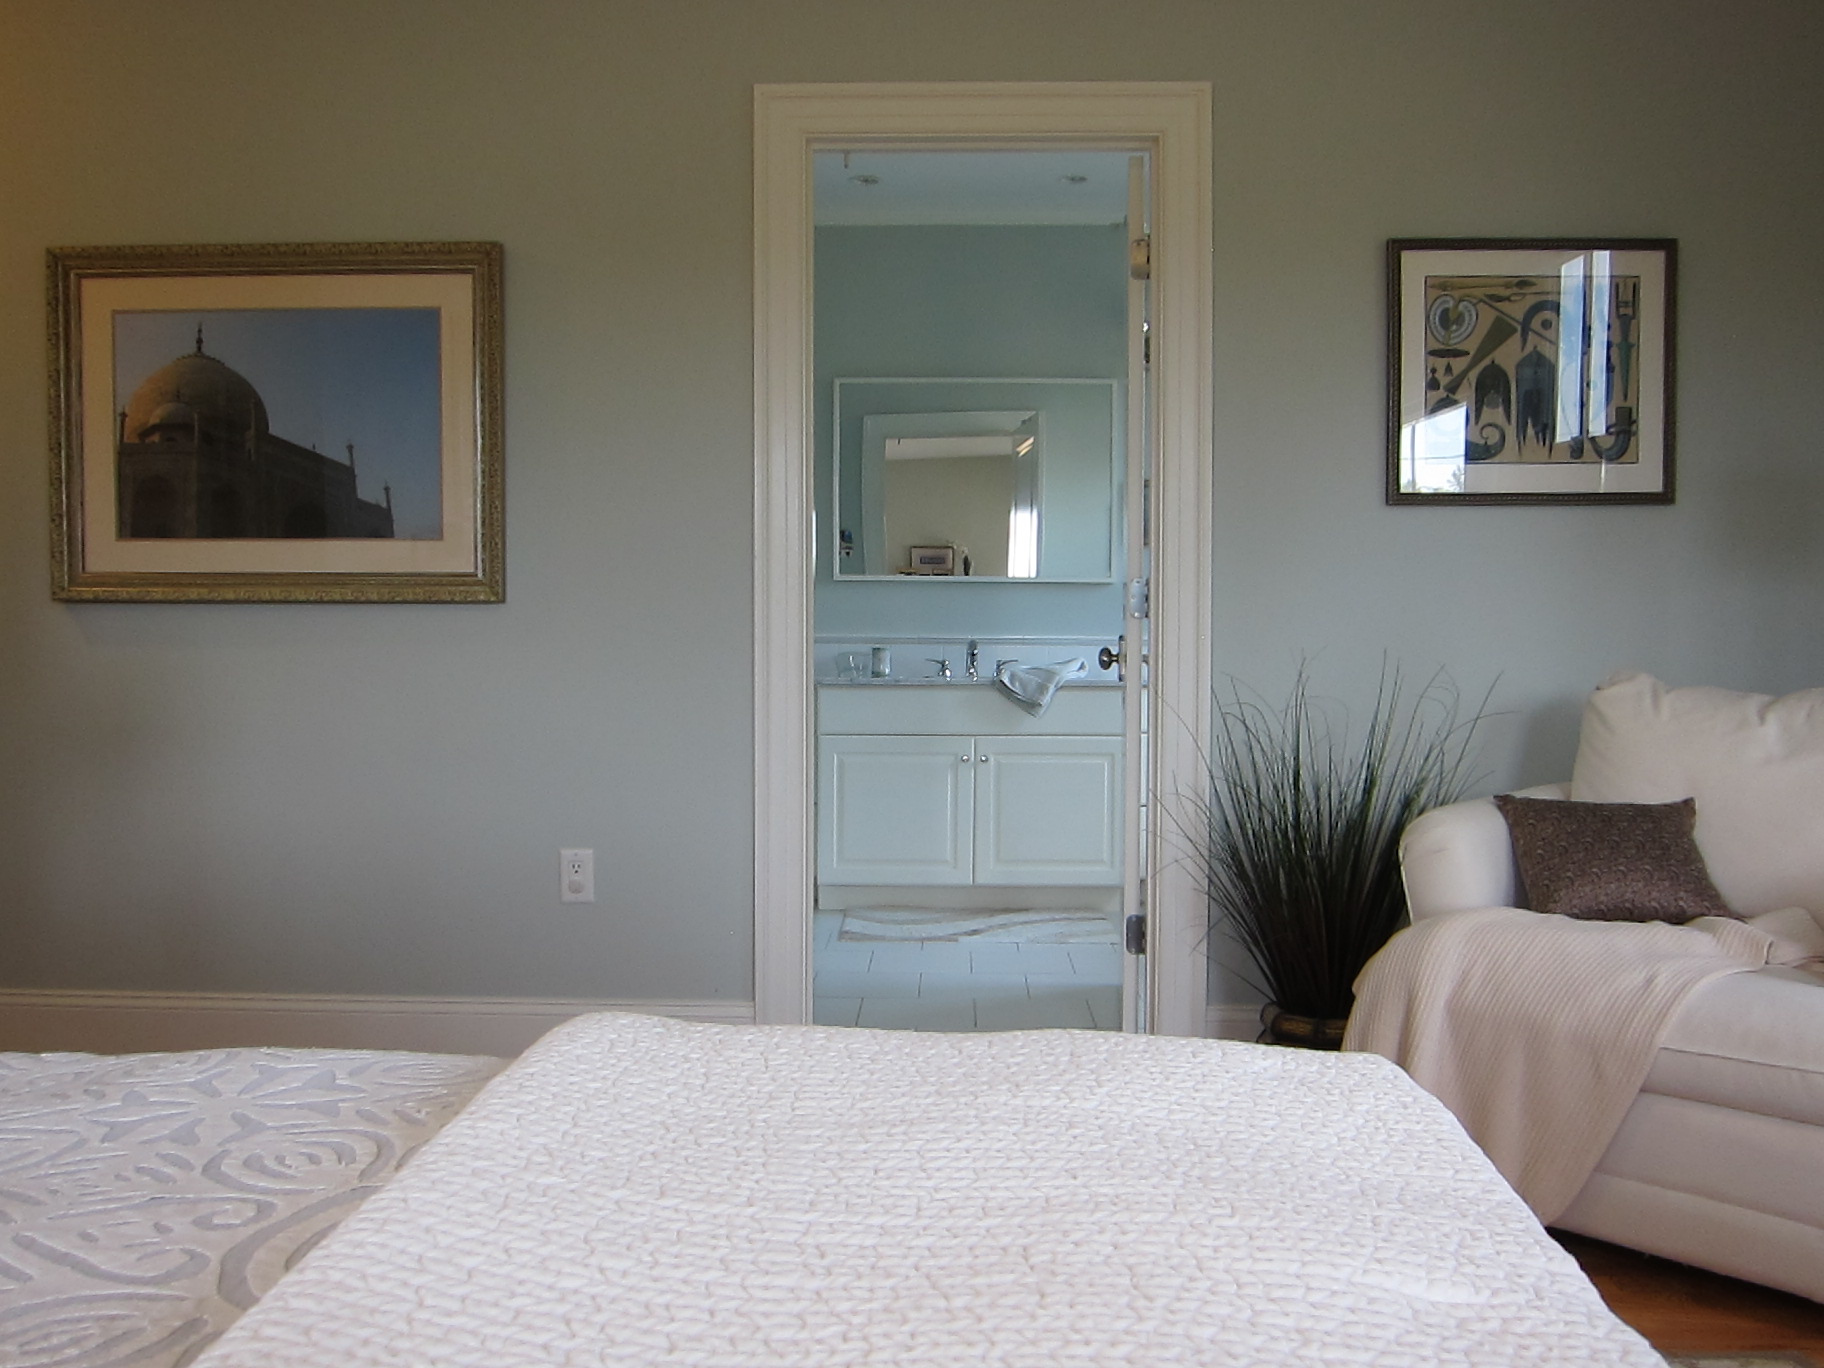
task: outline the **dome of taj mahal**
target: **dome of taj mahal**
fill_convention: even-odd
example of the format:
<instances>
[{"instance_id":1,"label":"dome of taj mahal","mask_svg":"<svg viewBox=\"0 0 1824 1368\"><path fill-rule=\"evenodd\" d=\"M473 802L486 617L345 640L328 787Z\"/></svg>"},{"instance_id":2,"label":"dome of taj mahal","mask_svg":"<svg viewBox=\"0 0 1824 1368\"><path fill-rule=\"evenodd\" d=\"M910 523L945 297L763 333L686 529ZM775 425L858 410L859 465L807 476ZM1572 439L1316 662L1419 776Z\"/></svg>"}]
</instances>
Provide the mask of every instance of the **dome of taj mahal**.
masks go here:
<instances>
[{"instance_id":1,"label":"dome of taj mahal","mask_svg":"<svg viewBox=\"0 0 1824 1368\"><path fill-rule=\"evenodd\" d=\"M148 420L150 426L187 426L195 421L195 411L187 404L174 401L160 405Z\"/></svg>"},{"instance_id":2,"label":"dome of taj mahal","mask_svg":"<svg viewBox=\"0 0 1824 1368\"><path fill-rule=\"evenodd\" d=\"M146 377L134 391L125 408L124 437L128 442L138 442L149 429L180 420L188 424L193 416L205 426L240 434L252 430L263 435L269 430L265 404L251 383L224 363L199 351L178 358Z\"/></svg>"}]
</instances>

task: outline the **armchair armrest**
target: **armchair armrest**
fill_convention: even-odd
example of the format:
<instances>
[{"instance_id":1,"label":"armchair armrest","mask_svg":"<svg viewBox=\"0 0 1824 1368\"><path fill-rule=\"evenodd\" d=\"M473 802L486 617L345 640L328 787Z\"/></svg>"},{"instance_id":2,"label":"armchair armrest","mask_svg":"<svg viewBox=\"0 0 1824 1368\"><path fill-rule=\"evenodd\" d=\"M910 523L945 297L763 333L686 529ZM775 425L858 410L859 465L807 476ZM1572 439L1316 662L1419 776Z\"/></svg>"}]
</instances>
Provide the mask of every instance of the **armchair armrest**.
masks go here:
<instances>
[{"instance_id":1,"label":"armchair armrest","mask_svg":"<svg viewBox=\"0 0 1824 1368\"><path fill-rule=\"evenodd\" d=\"M1412 920L1478 907L1515 905L1517 883L1508 825L1491 798L1478 798L1437 808L1420 815L1407 827L1401 842L1401 866ZM1569 784L1556 784L1520 790L1521 796L1568 799Z\"/></svg>"}]
</instances>

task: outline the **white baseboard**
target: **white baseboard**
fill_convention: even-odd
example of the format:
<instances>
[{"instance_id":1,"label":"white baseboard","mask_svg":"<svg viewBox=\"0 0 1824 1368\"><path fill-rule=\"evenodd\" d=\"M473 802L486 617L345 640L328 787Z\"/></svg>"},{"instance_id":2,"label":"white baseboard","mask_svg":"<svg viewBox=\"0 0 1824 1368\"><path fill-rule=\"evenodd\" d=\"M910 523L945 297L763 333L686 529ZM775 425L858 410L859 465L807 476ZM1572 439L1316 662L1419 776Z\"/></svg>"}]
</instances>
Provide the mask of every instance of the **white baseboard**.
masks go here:
<instances>
[{"instance_id":1,"label":"white baseboard","mask_svg":"<svg viewBox=\"0 0 1824 1368\"><path fill-rule=\"evenodd\" d=\"M513 1057L558 1023L585 1012L615 1010L726 1024L752 1024L754 1005L747 1001L605 1000L558 998L444 998L274 994L0 990L0 1051L117 1053L188 1050L243 1045L385 1049Z\"/></svg>"},{"instance_id":2,"label":"white baseboard","mask_svg":"<svg viewBox=\"0 0 1824 1368\"><path fill-rule=\"evenodd\" d=\"M1232 1039L1255 1041L1261 1032L1260 1004L1239 1004L1209 1003L1206 1009L1206 1035L1211 1038Z\"/></svg>"}]
</instances>

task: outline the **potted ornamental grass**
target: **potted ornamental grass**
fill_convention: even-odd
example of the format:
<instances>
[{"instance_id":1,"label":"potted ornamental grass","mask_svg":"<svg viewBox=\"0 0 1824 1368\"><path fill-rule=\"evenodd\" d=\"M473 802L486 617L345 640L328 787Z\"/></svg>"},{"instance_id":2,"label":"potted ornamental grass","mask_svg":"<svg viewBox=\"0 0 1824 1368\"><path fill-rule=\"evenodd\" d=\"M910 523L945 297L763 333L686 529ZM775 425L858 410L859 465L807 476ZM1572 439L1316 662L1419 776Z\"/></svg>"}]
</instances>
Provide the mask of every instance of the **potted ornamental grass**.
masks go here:
<instances>
[{"instance_id":1,"label":"potted ornamental grass","mask_svg":"<svg viewBox=\"0 0 1824 1368\"><path fill-rule=\"evenodd\" d=\"M1406 906L1399 865L1399 842L1405 826L1420 813L1464 796L1475 739L1488 699L1466 717L1457 687L1441 669L1415 690L1385 664L1370 709L1354 726L1343 706L1313 697L1307 667L1302 664L1283 704L1271 704L1235 685L1216 697L1204 792L1187 798L1180 832L1208 897L1211 925L1241 945L1255 973L1248 981L1269 1000L1262 1012L1263 1040L1337 1049L1353 1002L1355 977L1405 920Z\"/></svg>"}]
</instances>

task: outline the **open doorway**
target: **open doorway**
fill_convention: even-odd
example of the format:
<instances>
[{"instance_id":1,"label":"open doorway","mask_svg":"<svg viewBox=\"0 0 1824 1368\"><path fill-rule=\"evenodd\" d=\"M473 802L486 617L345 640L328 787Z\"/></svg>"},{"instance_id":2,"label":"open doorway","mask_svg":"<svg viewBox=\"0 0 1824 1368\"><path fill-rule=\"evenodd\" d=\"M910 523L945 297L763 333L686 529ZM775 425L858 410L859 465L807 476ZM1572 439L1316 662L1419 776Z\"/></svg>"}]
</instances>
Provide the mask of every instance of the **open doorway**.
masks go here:
<instances>
[{"instance_id":1,"label":"open doorway","mask_svg":"<svg viewBox=\"0 0 1824 1368\"><path fill-rule=\"evenodd\" d=\"M934 149L868 146L813 151L814 742L817 762L813 1017L818 1024L953 1031L1062 1027L1108 1030L1137 1025L1141 957L1124 951L1123 926L1139 909L1141 745L1127 741L1125 693L1141 681L1112 660L1128 630L1126 580L1145 574L1128 475L1145 460L1144 281L1129 244L1146 236L1146 153L1100 148Z\"/></svg>"},{"instance_id":2,"label":"open doorway","mask_svg":"<svg viewBox=\"0 0 1824 1368\"><path fill-rule=\"evenodd\" d=\"M1013 908L994 894L984 910L1050 917L1049 945L1089 933L1098 949L1080 951L1101 989L1115 989L1105 958L1135 987L1132 958L1118 946L1124 880L1157 969L1142 999L1129 1001L1125 1024L1190 1035L1202 1031L1201 905L1183 872L1162 856L1157 833L1134 845L1143 760L1159 778L1191 771L1208 699L1208 92L1200 87L1011 87L772 87L757 91L756 492L756 1006L761 1021L808 1021L818 934L840 941L840 924L813 925L813 908L859 917L849 948L929 914L958 926L984 906L983 889L1041 889L1045 896ZM814 274L813 167L822 162L864 196L888 182L868 159L903 154L910 172L931 153L1022 152L1066 195L1090 183L1092 172L1047 166L1042 156L1146 161L1158 186L1149 263L1157 297L1149 385L1157 400L1142 434L1158 454L1148 488L1127 461L1130 380L1125 304L1114 308L1113 364L984 358L957 339L930 338L916 364L893 360L892 317L861 353L826 357L823 344L841 329L813 319L813 298L833 289L828 272ZM975 554L959 533L868 552L885 527L867 506L860 456L885 420L889 438L967 439L975 457L927 442L906 459L1008 461L1006 472L965 471L972 488L1006 490L1009 543L991 554L1000 576L957 574ZM1004 696L965 684L972 663L981 686L1002 662L1038 667L1122 650L1134 689L1109 691L1120 725L1068 719L1096 701L1085 687L1035 736ZM1045 555L1083 541L1087 504L1044 527L1047 479L1082 482L1064 457L1086 422L1065 398L1067 383L1079 410L1101 408L1114 433L1103 454L1101 571ZM876 645L921 722L872 718L891 691L852 687L820 712L818 679L837 689L877 670ZM1152 513L1151 601L1130 582L1125 515ZM1111 992L1084 998L1083 1021L971 1017L975 1025L1113 1025ZM1112 298L1125 293L1131 228L1126 212L1106 228ZM963 332L1013 331L1030 303L980 315ZM848 751L861 803L830 793L835 751ZM948 945L938 959L978 958L956 938L919 939L917 954ZM1076 956L1067 948L1034 957L1070 961L1024 979L1074 976ZM841 477L849 419L858 455L845 502ZM1072 796L1056 813L1017 810L1025 798ZM886 625L857 617L886 596L898 600ZM855 889L918 888L910 907ZM920 552L950 573L910 581ZM1022 510L1041 513L1036 547L1019 528ZM1173 723L1139 738L1141 712ZM912 433L920 414L954 430ZM1096 808L1097 788L1118 798L1118 813ZM985 943L983 964L1020 954ZM1072 596L1108 617L1071 616ZM977 304L994 291L992 273L976 281ZM962 365L933 364L946 345ZM843 254L826 238L824 265Z\"/></svg>"}]
</instances>

